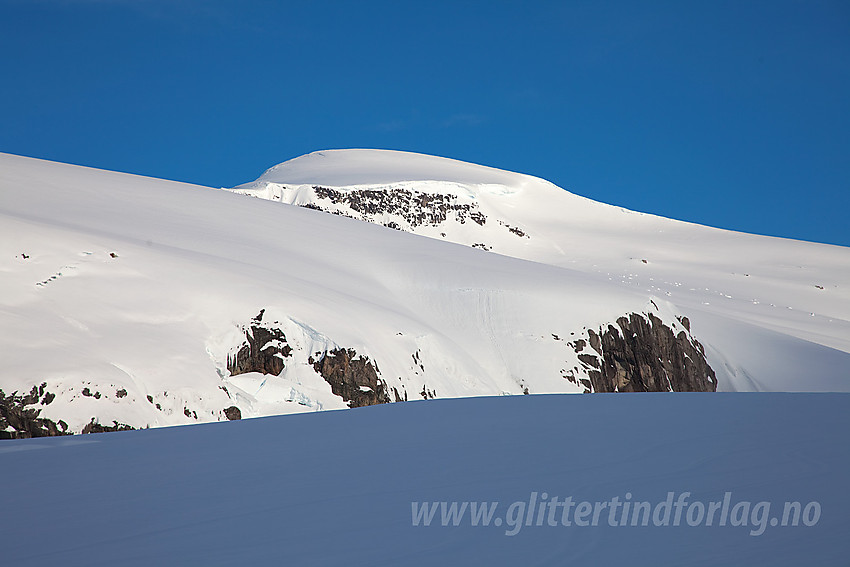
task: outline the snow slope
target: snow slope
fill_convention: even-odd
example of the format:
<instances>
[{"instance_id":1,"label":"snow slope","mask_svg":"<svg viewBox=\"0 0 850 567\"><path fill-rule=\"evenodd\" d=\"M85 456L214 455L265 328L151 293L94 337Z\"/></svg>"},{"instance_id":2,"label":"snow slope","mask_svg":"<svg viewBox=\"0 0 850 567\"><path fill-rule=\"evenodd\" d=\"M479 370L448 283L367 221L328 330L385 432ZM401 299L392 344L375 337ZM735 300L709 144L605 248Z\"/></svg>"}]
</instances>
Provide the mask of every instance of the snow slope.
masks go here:
<instances>
[{"instance_id":1,"label":"snow slope","mask_svg":"<svg viewBox=\"0 0 850 567\"><path fill-rule=\"evenodd\" d=\"M411 190L421 191L422 183L476 203L490 217L529 232L524 239L497 222L479 226L498 255L434 238L399 231L299 207L283 206L221 190L0 154L0 356L0 390L23 393L42 383L55 398L38 404L42 417L65 421L76 432L92 421L155 427L226 419L224 409L236 405L245 417L347 407L309 363L313 355L339 346L376 362L382 380L403 398L464 396L583 391L562 376L564 369L578 368L577 354L563 339L607 324L628 313L653 313L679 332L677 316L689 315L693 335L703 343L722 390L848 391L845 370L850 362L848 296L850 256L847 249L725 232L629 212L578 197L535 178L427 156L359 150L313 154L272 169L268 178L351 187L346 183L412 183ZM244 338L244 326L261 311L284 331L294 353L280 377L253 373L231 376L226 363ZM275 191L265 181L244 192Z\"/></svg>"},{"instance_id":2,"label":"snow slope","mask_svg":"<svg viewBox=\"0 0 850 567\"><path fill-rule=\"evenodd\" d=\"M9 489L0 492L0 506L9 519L4 529L3 562L9 565L115 566L184 565L299 565L392 566L475 565L717 566L780 567L847 565L850 447L842 438L850 426L850 397L846 394L693 394L618 396L526 396L427 401L187 427L65 438L16 440L0 443L0 478ZM654 503L688 492L686 504L720 502L729 491L731 503L752 502L743 525L690 524L684 511L679 525L612 526L604 509L598 526L563 526L557 513L555 526L537 524L535 515L512 537L506 524L496 525L514 502L530 502L531 493L591 502L627 499ZM471 526L468 510L457 526L442 526L439 511L430 525L413 526L412 502L498 502L491 524ZM815 525L771 525L770 518L781 520L785 502L819 503L822 511ZM769 502L769 515L752 514L759 502Z\"/></svg>"},{"instance_id":3,"label":"snow slope","mask_svg":"<svg viewBox=\"0 0 850 567\"><path fill-rule=\"evenodd\" d=\"M746 324L756 343L763 336L787 335L827 349L807 348L807 355L822 377L820 362L844 359L840 353L850 352L850 249L835 246L732 232L630 211L582 198L539 178L433 156L382 150L330 150L308 154L273 167L255 181L236 187L234 191L283 203L320 208L434 238L469 245L483 244L492 252L582 271L648 294L667 297L694 320L716 321L711 313ZM341 193L411 191L418 195L454 195L460 202L472 204L488 220L482 224L448 217L441 222L427 222L413 226L398 214L373 214L353 210L348 203L334 203L317 195L314 186L333 188ZM772 369L755 371L734 367L718 355L712 362L728 369L727 389L809 389L809 380L784 380ZM738 346L737 335L730 338L722 323L699 330L704 343L724 343L723 352ZM827 388L843 389L844 376L834 375ZM758 363L769 363L773 356L756 357ZM410 209L422 208L419 200L407 204Z\"/></svg>"}]
</instances>

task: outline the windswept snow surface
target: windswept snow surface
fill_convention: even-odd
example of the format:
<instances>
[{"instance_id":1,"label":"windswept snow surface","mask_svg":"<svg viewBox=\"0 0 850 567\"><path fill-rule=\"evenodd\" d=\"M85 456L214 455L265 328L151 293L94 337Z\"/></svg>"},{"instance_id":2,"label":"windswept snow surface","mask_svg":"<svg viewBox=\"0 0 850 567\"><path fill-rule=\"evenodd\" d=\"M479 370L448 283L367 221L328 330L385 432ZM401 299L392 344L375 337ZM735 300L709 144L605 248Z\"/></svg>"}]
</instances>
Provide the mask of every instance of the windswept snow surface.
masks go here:
<instances>
[{"instance_id":1,"label":"windswept snow surface","mask_svg":"<svg viewBox=\"0 0 850 567\"><path fill-rule=\"evenodd\" d=\"M283 206L221 190L0 154L0 389L23 393L44 382L56 399L40 406L42 417L65 420L76 433L91 421L156 427L225 419L223 409L235 405L247 417L347 407L309 363L311 354L335 348L349 348L377 363L381 379L404 398L417 399L423 391L442 397L581 391L561 374L579 363L563 339L631 313L654 313L675 328L679 315L688 315L694 336L704 344L722 390L848 391L850 359L850 251L845 248L733 233L626 211L573 195L537 178L430 156L369 150L317 152L275 167L242 192L309 199L313 183L343 188L405 185L410 191L441 192L478 205L488 223L418 227L412 234L295 206ZM284 331L293 354L280 377L253 373L230 377L225 362L244 337L242 327L261 311ZM468 247L482 241L499 254Z\"/></svg>"},{"instance_id":2,"label":"windswept snow surface","mask_svg":"<svg viewBox=\"0 0 850 567\"><path fill-rule=\"evenodd\" d=\"M245 187L260 183L272 182L291 184L315 184L333 186L344 186L394 183L401 181L437 181L473 185L485 184L512 187L527 181L535 181L534 177L447 158L401 151L364 149L318 151L279 164L266 171L256 182L244 185Z\"/></svg>"},{"instance_id":3,"label":"windswept snow surface","mask_svg":"<svg viewBox=\"0 0 850 567\"><path fill-rule=\"evenodd\" d=\"M850 428L850 394L692 394L684 393L619 396L524 396L428 401L185 427L0 443L0 502L5 518L2 556L4 565L60 565L67 567L178 565L342 565L346 566L521 565L665 566L830 567L847 565L850 447L842 438ZM429 525L414 526L412 503L499 503L488 525L472 525L469 506L456 525L443 525L439 509ZM550 520L548 507L538 524L538 505L528 517L533 492L538 502L573 497L574 513L580 502L621 502L612 525L608 509L600 509L598 525L575 525L563 525L562 506ZM677 527L674 510L643 523L620 525L625 501L661 504L670 494L684 501ZM799 502L810 524L780 525L786 502ZM723 527L717 510L711 526L704 517L711 503L721 503L728 492L730 504Z\"/></svg>"},{"instance_id":4,"label":"windswept snow surface","mask_svg":"<svg viewBox=\"0 0 850 567\"><path fill-rule=\"evenodd\" d=\"M233 191L287 204L314 206L381 224L390 223L406 231L467 245L483 244L493 252L571 269L645 294L666 298L696 322L701 342L725 346L712 351L710 362L718 371L723 390L848 390L847 355L850 350L850 248L732 232L630 211L580 197L539 178L438 157L395 151L359 149L315 152L274 166L253 182L239 186ZM414 192L418 195L455 195L460 202L470 204L487 218L484 224L450 217L439 223L424 223L413 226L397 215L361 213L317 197L314 186L329 187L344 194L359 191ZM775 354L784 359L809 360L811 371L797 364L769 364ZM719 354L731 347L737 353L730 360ZM784 358L787 346L795 354Z\"/></svg>"}]
</instances>

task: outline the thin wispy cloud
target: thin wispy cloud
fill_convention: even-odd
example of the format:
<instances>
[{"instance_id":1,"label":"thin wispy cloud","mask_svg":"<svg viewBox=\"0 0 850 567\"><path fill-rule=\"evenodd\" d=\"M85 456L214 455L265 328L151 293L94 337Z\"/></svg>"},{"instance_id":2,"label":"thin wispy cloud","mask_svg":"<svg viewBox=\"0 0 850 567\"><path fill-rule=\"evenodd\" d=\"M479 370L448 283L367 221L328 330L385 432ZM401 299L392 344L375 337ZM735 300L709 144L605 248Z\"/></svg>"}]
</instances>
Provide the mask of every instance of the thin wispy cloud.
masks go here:
<instances>
[{"instance_id":1,"label":"thin wispy cloud","mask_svg":"<svg viewBox=\"0 0 850 567\"><path fill-rule=\"evenodd\" d=\"M403 130L407 128L407 122L400 120L392 120L384 122L378 123L375 127L376 130L383 132L397 132Z\"/></svg>"},{"instance_id":2,"label":"thin wispy cloud","mask_svg":"<svg viewBox=\"0 0 850 567\"><path fill-rule=\"evenodd\" d=\"M442 128L465 127L476 127L486 122L486 117L477 114L465 113L461 113L450 116L448 119L441 121L439 125Z\"/></svg>"}]
</instances>

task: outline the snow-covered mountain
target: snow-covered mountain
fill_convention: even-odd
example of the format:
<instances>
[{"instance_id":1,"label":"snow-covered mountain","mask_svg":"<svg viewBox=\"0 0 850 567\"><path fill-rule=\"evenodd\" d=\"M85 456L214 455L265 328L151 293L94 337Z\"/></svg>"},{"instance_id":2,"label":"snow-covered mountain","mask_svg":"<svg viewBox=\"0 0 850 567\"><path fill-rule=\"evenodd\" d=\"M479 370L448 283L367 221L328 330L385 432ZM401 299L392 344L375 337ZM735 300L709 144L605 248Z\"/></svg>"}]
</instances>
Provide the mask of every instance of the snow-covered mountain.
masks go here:
<instances>
[{"instance_id":1,"label":"snow-covered mountain","mask_svg":"<svg viewBox=\"0 0 850 567\"><path fill-rule=\"evenodd\" d=\"M444 158L386 150L333 150L312 153L274 166L255 181L233 188L234 192L307 207L507 255L599 275L650 294L658 294L690 309L717 313L846 352L850 350L850 252L847 248L726 231L636 212L586 199L538 178Z\"/></svg>"},{"instance_id":2,"label":"snow-covered mountain","mask_svg":"<svg viewBox=\"0 0 850 567\"><path fill-rule=\"evenodd\" d=\"M555 392L681 390L849 391L844 370L850 361L850 249L734 233L627 211L579 197L537 178L431 156L376 150L338 150L311 154L273 167L256 181L232 190L221 190L0 154L0 271L2 428L9 436L26 429L36 434L184 424L425 398ZM261 196L291 207L234 193Z\"/></svg>"}]
</instances>

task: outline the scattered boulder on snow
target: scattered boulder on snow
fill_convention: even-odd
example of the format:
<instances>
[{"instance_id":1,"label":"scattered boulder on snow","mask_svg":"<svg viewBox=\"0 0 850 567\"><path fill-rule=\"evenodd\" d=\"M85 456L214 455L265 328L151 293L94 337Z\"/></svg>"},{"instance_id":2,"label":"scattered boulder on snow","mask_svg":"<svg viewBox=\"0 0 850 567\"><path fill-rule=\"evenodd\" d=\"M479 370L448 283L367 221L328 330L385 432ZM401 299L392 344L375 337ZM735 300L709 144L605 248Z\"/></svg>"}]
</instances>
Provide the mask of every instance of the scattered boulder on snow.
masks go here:
<instances>
[{"instance_id":1,"label":"scattered boulder on snow","mask_svg":"<svg viewBox=\"0 0 850 567\"><path fill-rule=\"evenodd\" d=\"M100 399L101 395L99 391L92 393L88 387L84 387L81 393L81 394L86 397L93 397L96 399Z\"/></svg>"},{"instance_id":2,"label":"scattered boulder on snow","mask_svg":"<svg viewBox=\"0 0 850 567\"><path fill-rule=\"evenodd\" d=\"M223 410L225 415L228 420L241 420L241 410L235 406L231 406Z\"/></svg>"}]
</instances>

